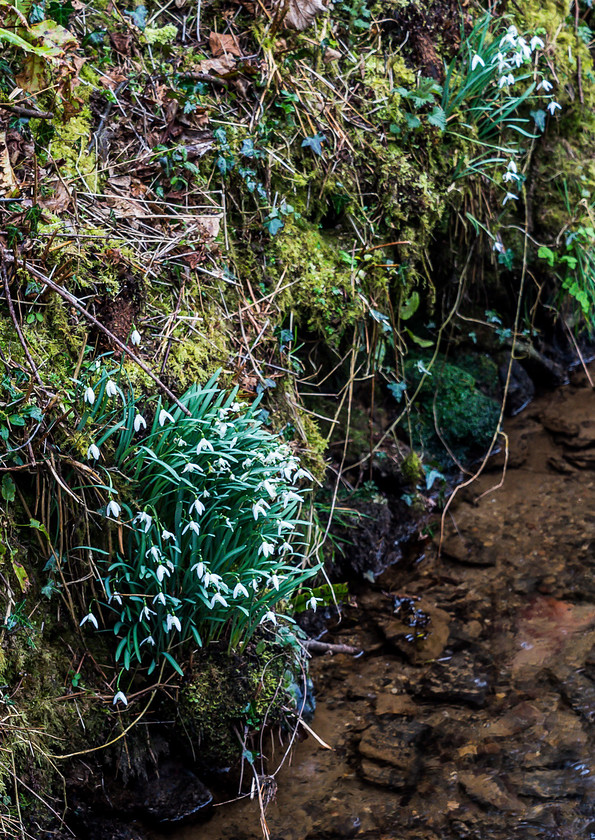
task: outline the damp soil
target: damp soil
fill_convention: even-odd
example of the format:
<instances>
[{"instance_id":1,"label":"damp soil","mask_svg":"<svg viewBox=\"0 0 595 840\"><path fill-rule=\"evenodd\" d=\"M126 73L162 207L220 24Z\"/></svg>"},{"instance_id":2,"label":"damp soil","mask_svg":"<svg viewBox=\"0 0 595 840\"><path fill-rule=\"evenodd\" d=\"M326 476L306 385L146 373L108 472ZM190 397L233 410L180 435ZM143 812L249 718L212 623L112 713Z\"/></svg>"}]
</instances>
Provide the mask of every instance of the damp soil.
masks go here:
<instances>
[{"instance_id":1,"label":"damp soil","mask_svg":"<svg viewBox=\"0 0 595 840\"><path fill-rule=\"evenodd\" d=\"M267 807L266 818L271 840L332 840L342 838L393 838L401 840L595 839L595 394L582 371L574 371L570 384L539 400L506 424L507 447L493 458L488 470L472 485L459 491L447 515L440 552L440 520L435 520L433 537L419 543L413 558L401 560L355 594L354 602L343 609L341 621L328 629L323 641L353 646L364 652L360 657L342 654L315 656L310 667L317 691L317 708L311 727L333 749L324 749L315 738L306 734L276 778L277 796ZM261 840L258 801L246 798L214 809L211 820L170 833L169 840ZM274 769L284 748L272 739L264 747Z\"/></svg>"}]
</instances>

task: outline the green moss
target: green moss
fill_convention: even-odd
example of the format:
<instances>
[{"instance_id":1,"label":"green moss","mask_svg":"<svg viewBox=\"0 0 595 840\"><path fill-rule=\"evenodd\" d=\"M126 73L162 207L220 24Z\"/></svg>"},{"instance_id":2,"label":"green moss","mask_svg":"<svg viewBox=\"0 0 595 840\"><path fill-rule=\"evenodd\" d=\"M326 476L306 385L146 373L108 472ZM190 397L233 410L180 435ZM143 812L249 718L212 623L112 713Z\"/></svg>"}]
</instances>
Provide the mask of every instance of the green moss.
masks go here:
<instances>
[{"instance_id":1,"label":"green moss","mask_svg":"<svg viewBox=\"0 0 595 840\"><path fill-rule=\"evenodd\" d=\"M55 125L56 133L51 144L51 153L54 160L59 165L63 178L81 178L83 186L90 191L98 191L98 176L96 170L96 158L94 153L87 151L92 129L92 116L88 106L84 106L78 115L71 117L64 125Z\"/></svg>"}]
</instances>

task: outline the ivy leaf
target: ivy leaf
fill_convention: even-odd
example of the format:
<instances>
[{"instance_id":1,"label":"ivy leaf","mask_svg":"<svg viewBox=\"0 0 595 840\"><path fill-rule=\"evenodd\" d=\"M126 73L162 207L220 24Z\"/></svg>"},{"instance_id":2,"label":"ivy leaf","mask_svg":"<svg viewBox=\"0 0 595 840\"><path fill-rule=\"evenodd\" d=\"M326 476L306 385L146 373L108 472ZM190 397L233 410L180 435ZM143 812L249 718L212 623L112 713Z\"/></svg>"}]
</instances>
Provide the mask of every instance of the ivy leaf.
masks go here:
<instances>
[{"instance_id":1,"label":"ivy leaf","mask_svg":"<svg viewBox=\"0 0 595 840\"><path fill-rule=\"evenodd\" d=\"M269 219L264 222L264 226L265 228L271 236L275 236L284 226L284 222L277 217L272 217L274 218Z\"/></svg>"},{"instance_id":2,"label":"ivy leaf","mask_svg":"<svg viewBox=\"0 0 595 840\"><path fill-rule=\"evenodd\" d=\"M139 28L142 32L145 29L147 22L148 11L146 6L142 5L138 5L134 10L130 11L126 11L125 14L129 15L133 24Z\"/></svg>"},{"instance_id":3,"label":"ivy leaf","mask_svg":"<svg viewBox=\"0 0 595 840\"><path fill-rule=\"evenodd\" d=\"M16 493L16 488L13 480L7 472L3 477L1 486L0 491L3 499L8 502L14 502Z\"/></svg>"},{"instance_id":4,"label":"ivy leaf","mask_svg":"<svg viewBox=\"0 0 595 840\"><path fill-rule=\"evenodd\" d=\"M400 402L407 388L407 384L404 382L398 382L394 383L388 383L388 389L397 401Z\"/></svg>"},{"instance_id":5,"label":"ivy leaf","mask_svg":"<svg viewBox=\"0 0 595 840\"><path fill-rule=\"evenodd\" d=\"M311 137L307 137L302 141L301 148L310 148L316 155L321 156L322 154L322 142L326 140L326 135L318 133Z\"/></svg>"}]
</instances>

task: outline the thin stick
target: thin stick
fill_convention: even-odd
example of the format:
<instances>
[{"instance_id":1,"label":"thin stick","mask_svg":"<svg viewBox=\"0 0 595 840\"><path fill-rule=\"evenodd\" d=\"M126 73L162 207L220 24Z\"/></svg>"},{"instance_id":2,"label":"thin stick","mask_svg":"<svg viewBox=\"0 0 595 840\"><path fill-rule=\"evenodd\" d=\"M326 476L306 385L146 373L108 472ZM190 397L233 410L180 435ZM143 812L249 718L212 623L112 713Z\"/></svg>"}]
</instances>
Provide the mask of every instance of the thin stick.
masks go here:
<instances>
[{"instance_id":1,"label":"thin stick","mask_svg":"<svg viewBox=\"0 0 595 840\"><path fill-rule=\"evenodd\" d=\"M36 366L30 354L26 341L19 325L10 292L8 276L6 269L6 256L3 248L0 251L2 258L1 265L3 285L7 303L12 321L25 354L28 363L38 384L44 386Z\"/></svg>"}]
</instances>

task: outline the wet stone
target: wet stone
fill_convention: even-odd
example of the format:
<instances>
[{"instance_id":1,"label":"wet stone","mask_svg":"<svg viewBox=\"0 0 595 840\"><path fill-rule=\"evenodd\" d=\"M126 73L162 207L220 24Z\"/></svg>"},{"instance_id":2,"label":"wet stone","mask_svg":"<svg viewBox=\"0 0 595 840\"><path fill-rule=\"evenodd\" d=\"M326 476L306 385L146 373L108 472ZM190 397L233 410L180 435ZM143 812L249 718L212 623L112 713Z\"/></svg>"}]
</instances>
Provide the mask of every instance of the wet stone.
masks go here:
<instances>
[{"instance_id":1,"label":"wet stone","mask_svg":"<svg viewBox=\"0 0 595 840\"><path fill-rule=\"evenodd\" d=\"M522 796L547 800L563 798L576 798L584 795L585 781L576 773L556 769L554 770L536 770L530 773L518 774L511 774L509 778L510 785Z\"/></svg>"},{"instance_id":2,"label":"wet stone","mask_svg":"<svg viewBox=\"0 0 595 840\"><path fill-rule=\"evenodd\" d=\"M490 686L487 671L467 652L461 652L442 662L436 662L425 675L417 691L417 695L423 699L428 701L470 705L479 708L485 705Z\"/></svg>"},{"instance_id":3,"label":"wet stone","mask_svg":"<svg viewBox=\"0 0 595 840\"><path fill-rule=\"evenodd\" d=\"M145 798L140 810L140 815L145 819L156 822L162 826L171 826L180 825L206 815L212 802L212 794L196 776L189 770L178 765L168 764L161 767L159 775L148 782L145 788Z\"/></svg>"},{"instance_id":4,"label":"wet stone","mask_svg":"<svg viewBox=\"0 0 595 840\"><path fill-rule=\"evenodd\" d=\"M495 808L498 810L515 813L522 813L525 809L523 802L513 793L507 790L502 782L484 773L461 772L459 776L459 781L468 795L482 805Z\"/></svg>"},{"instance_id":5,"label":"wet stone","mask_svg":"<svg viewBox=\"0 0 595 840\"><path fill-rule=\"evenodd\" d=\"M595 683L586 676L580 673L573 673L569 678L565 680L561 687L563 696L576 713L580 715L589 723L595 723Z\"/></svg>"},{"instance_id":6,"label":"wet stone","mask_svg":"<svg viewBox=\"0 0 595 840\"><path fill-rule=\"evenodd\" d=\"M420 745L430 731L430 727L415 721L382 719L375 722L364 732L358 748L362 760L359 768L360 774L366 781L395 790L410 788L418 778L421 768L421 758Z\"/></svg>"}]
</instances>

